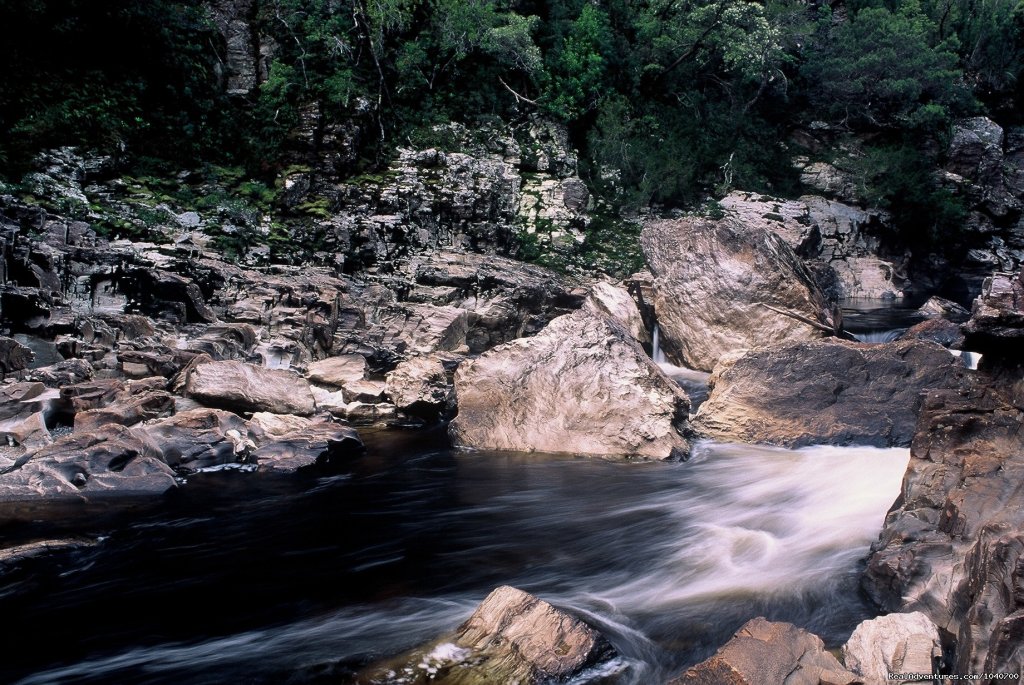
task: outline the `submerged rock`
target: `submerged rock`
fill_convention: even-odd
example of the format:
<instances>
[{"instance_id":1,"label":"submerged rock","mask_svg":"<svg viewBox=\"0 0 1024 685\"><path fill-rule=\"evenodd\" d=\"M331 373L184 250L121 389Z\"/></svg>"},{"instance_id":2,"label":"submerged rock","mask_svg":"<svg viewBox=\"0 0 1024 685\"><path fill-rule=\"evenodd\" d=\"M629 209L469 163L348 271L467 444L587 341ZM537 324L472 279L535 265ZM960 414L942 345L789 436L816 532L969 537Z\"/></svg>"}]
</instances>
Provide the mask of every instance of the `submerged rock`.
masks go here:
<instances>
[{"instance_id":1,"label":"submerged rock","mask_svg":"<svg viewBox=\"0 0 1024 685\"><path fill-rule=\"evenodd\" d=\"M619 323L586 309L556 319L536 336L507 343L461 365L454 377L459 413L450 425L450 436L457 446L496 450L536 451L662 459L687 456L690 447L684 435L689 403L685 393L661 371Z\"/></svg>"},{"instance_id":2,"label":"submerged rock","mask_svg":"<svg viewBox=\"0 0 1024 685\"><path fill-rule=\"evenodd\" d=\"M921 612L890 614L860 623L842 649L844 661L847 667L865 679L866 685L883 685L891 681L888 677L890 673L935 673L942 654L938 630L934 623Z\"/></svg>"},{"instance_id":3,"label":"submerged rock","mask_svg":"<svg viewBox=\"0 0 1024 685\"><path fill-rule=\"evenodd\" d=\"M578 619L534 596L509 586L503 586L492 591L468 620L451 635L386 663L369 669L358 676L356 682L364 685L392 683L398 678L411 685L472 685L480 683L539 685L543 683L564 682L588 666L609 658L614 654L606 639L599 633Z\"/></svg>"},{"instance_id":4,"label":"submerged rock","mask_svg":"<svg viewBox=\"0 0 1024 685\"><path fill-rule=\"evenodd\" d=\"M863 682L855 674L847 671L837 659L826 651L820 638L788 623L767 621L763 616L749 621L738 630L730 641L708 659L692 667L668 685L856 685Z\"/></svg>"},{"instance_id":5,"label":"submerged rock","mask_svg":"<svg viewBox=\"0 0 1024 685\"><path fill-rule=\"evenodd\" d=\"M661 332L661 346L671 362L710 372L722 356L731 351L786 342L806 341L821 338L832 329L824 298L803 262L779 236L759 226L746 227L733 218L718 220L689 218L649 222L640 237L643 250L654 277L654 304Z\"/></svg>"},{"instance_id":6,"label":"submerged rock","mask_svg":"<svg viewBox=\"0 0 1024 685\"><path fill-rule=\"evenodd\" d=\"M913 340L883 344L868 344L839 341L819 341L778 345L748 352L729 363L723 363L711 378L712 390L693 421L694 430L718 440L743 442L761 442L793 447L815 444L864 444L878 446L904 446L911 443L924 390L956 387L963 372L957 359L944 349L932 343Z\"/></svg>"}]
</instances>

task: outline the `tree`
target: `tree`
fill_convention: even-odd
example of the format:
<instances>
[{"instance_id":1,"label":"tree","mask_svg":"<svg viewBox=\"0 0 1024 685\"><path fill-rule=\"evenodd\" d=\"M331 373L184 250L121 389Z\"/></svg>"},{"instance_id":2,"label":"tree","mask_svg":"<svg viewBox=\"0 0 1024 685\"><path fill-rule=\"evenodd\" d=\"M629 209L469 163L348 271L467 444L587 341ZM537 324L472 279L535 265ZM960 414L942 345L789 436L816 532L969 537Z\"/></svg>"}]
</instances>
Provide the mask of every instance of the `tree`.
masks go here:
<instances>
[{"instance_id":1,"label":"tree","mask_svg":"<svg viewBox=\"0 0 1024 685\"><path fill-rule=\"evenodd\" d=\"M866 126L876 128L939 126L954 112L968 107L971 99L954 51L955 37L932 45L929 38L936 35L936 26L921 10L916 1L907 0L894 12L884 7L865 7L848 21L833 29L825 29L816 49L811 52L802 72L810 83L810 98L826 115L850 126Z\"/></svg>"}]
</instances>

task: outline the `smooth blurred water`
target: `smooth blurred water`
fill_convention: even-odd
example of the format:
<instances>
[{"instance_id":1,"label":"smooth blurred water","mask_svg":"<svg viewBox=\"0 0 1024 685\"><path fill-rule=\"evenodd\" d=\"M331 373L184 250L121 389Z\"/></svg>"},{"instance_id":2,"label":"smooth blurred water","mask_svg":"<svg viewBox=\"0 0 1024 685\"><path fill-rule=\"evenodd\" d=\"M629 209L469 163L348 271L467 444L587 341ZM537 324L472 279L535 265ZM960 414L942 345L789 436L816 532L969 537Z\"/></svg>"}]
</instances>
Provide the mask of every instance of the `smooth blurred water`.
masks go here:
<instances>
[{"instance_id":1,"label":"smooth blurred water","mask_svg":"<svg viewBox=\"0 0 1024 685\"><path fill-rule=\"evenodd\" d=\"M436 433L370 440L371 451L342 475L302 481L235 473L204 474L158 507L54 523L40 520L0 525L7 540L50 532L85 534L101 541L92 547L28 563L0 578L0 608L6 624L0 683L344 683L357 667L438 636L459 625L493 587L509 583L579 613L606 632L622 656L607 683L658 683L711 653L743 622L758 615L803 625L833 645L842 643L859 621L873 614L857 592L861 563L899 489L908 450L819 447L795 451L703 443L686 463L631 463L537 455L455 452Z\"/></svg>"}]
</instances>

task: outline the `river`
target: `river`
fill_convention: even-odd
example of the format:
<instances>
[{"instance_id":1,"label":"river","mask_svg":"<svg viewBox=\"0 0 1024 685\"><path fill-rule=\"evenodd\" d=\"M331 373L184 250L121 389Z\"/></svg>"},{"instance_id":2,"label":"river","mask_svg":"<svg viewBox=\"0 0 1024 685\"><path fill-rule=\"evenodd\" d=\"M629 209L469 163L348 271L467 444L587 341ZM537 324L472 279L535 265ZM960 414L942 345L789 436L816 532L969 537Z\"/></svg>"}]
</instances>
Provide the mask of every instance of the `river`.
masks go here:
<instances>
[{"instance_id":1,"label":"river","mask_svg":"<svg viewBox=\"0 0 1024 685\"><path fill-rule=\"evenodd\" d=\"M447 447L443 432L367 435L369 452L337 476L299 479L227 472L203 474L159 504L55 519L36 515L0 525L7 544L48 535L80 535L92 545L25 563L0 580L0 608L6 624L0 682L41 683L344 683L358 666L426 641L460 624L494 586L511 584L578 613L603 630L622 656L602 673L586 674L575 682L656 683L710 654L747 619L760 615L806 627L835 647L872 611L857 590L863 560L898 492L909 450L819 447L796 450L700 443L688 463L630 463L556 456L457 452Z\"/></svg>"}]
</instances>

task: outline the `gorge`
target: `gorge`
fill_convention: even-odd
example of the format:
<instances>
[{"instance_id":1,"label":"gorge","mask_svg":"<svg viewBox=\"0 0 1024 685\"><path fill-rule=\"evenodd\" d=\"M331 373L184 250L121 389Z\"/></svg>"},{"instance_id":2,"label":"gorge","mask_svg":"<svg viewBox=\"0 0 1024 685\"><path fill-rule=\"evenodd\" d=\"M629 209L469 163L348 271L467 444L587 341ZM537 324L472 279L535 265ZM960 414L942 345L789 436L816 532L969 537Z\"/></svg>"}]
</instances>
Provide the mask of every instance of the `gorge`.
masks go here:
<instances>
[{"instance_id":1,"label":"gorge","mask_svg":"<svg viewBox=\"0 0 1024 685\"><path fill-rule=\"evenodd\" d=\"M907 0L622 2L599 0L232 0L87 3L0 3L0 25L9 26L0 86L0 613L7 618L0 681L26 685L86 683L760 685L878 685L913 672L930 682L1018 680L1024 665L1024 364L1024 135L1020 12L1004 2Z\"/></svg>"}]
</instances>

